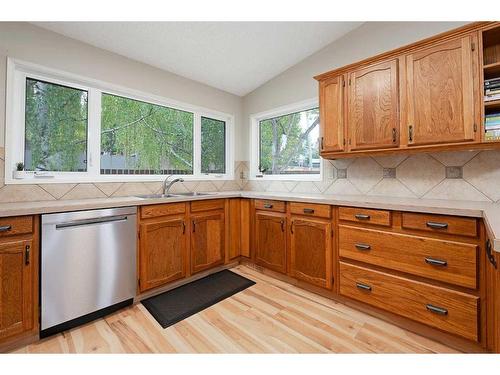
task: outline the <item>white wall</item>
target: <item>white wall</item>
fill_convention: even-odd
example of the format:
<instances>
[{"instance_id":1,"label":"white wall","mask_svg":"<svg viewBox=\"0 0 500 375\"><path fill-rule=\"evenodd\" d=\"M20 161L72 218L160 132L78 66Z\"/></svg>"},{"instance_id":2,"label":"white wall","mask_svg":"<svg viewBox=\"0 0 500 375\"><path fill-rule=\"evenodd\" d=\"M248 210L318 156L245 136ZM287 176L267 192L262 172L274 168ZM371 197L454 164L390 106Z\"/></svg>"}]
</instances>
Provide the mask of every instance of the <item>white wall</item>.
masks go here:
<instances>
[{"instance_id":1,"label":"white wall","mask_svg":"<svg viewBox=\"0 0 500 375\"><path fill-rule=\"evenodd\" d=\"M242 123L242 99L237 96L147 65L52 32L24 22L0 22L0 148L4 145L5 111L6 67L7 57L12 57L57 69L141 91L235 115L236 136L237 140L235 160L246 160L246 155L240 152L242 148L239 144L239 136Z\"/></svg>"},{"instance_id":2,"label":"white wall","mask_svg":"<svg viewBox=\"0 0 500 375\"><path fill-rule=\"evenodd\" d=\"M318 84L313 78L314 76L399 47L466 24L466 22L367 22L351 32L272 79L243 98L243 116L244 126L249 132L249 116L253 114L318 96ZM248 142L244 142L247 147L244 151L249 156Z\"/></svg>"}]
</instances>

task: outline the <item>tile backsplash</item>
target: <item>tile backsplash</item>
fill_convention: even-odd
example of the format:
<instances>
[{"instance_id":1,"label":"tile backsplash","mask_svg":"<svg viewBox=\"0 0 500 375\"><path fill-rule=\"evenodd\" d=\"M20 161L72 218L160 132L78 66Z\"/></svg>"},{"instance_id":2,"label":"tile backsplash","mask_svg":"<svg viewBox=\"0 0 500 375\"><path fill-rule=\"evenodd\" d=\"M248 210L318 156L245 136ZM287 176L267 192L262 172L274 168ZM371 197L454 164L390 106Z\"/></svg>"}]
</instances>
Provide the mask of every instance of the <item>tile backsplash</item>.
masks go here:
<instances>
[{"instance_id":1,"label":"tile backsplash","mask_svg":"<svg viewBox=\"0 0 500 375\"><path fill-rule=\"evenodd\" d=\"M244 190L325 194L341 194L460 200L500 202L500 151L489 151L442 152L438 153L355 158L351 159L326 160L324 180L315 182L247 180L241 178L243 171L248 176L249 164L245 161L235 161L235 180L188 181L174 185L171 192L204 191L225 191ZM0 147L0 203L5 202L114 197L156 193L161 190L162 182L92 183L70 184L4 185L4 150Z\"/></svg>"},{"instance_id":2,"label":"tile backsplash","mask_svg":"<svg viewBox=\"0 0 500 375\"><path fill-rule=\"evenodd\" d=\"M377 196L408 197L414 198L483 201L496 202L500 203L500 151L474 151L444 152L425 154L399 155L332 160L325 160L327 170L323 175L331 177L315 182L272 181L249 181L242 187L245 190L329 194L347 194Z\"/></svg>"}]
</instances>

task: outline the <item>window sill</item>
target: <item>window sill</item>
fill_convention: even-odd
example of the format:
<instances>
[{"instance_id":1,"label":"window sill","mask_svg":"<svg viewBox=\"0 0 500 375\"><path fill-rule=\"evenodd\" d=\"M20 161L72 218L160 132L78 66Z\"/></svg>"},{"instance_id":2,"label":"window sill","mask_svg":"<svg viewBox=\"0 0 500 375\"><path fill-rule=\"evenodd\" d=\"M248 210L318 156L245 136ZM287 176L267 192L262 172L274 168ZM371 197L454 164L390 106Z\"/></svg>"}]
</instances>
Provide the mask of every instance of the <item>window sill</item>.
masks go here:
<instances>
[{"instance_id":1,"label":"window sill","mask_svg":"<svg viewBox=\"0 0 500 375\"><path fill-rule=\"evenodd\" d=\"M168 175L153 175L149 176L133 175L128 176L124 175L110 175L95 177L73 177L57 175L59 176L53 176L37 177L27 177L20 179L15 179L11 177L5 177L5 185L27 185L58 184L101 183L111 183L134 182L163 182ZM234 175L228 175L199 175L195 176L179 175L172 176L178 178L183 178L186 182L191 181L221 181L234 180Z\"/></svg>"}]
</instances>

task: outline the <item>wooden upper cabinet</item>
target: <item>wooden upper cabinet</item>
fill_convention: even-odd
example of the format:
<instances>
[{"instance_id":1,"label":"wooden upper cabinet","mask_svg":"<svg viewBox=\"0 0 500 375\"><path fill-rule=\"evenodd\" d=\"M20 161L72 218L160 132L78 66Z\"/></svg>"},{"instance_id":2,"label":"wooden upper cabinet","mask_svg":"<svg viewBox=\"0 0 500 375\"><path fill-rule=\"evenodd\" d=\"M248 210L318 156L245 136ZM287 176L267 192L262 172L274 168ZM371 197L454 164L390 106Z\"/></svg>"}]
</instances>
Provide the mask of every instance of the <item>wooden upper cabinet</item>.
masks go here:
<instances>
[{"instance_id":1,"label":"wooden upper cabinet","mask_svg":"<svg viewBox=\"0 0 500 375\"><path fill-rule=\"evenodd\" d=\"M286 215L279 213L257 212L255 216L255 241L256 245L255 258L255 262L262 266L281 273L286 273L287 269L286 244Z\"/></svg>"},{"instance_id":2,"label":"wooden upper cabinet","mask_svg":"<svg viewBox=\"0 0 500 375\"><path fill-rule=\"evenodd\" d=\"M398 60L394 59L349 72L348 77L348 127L349 149L354 150L376 149L397 147L399 143L399 96L398 73Z\"/></svg>"},{"instance_id":3,"label":"wooden upper cabinet","mask_svg":"<svg viewBox=\"0 0 500 375\"><path fill-rule=\"evenodd\" d=\"M31 241L19 240L21 241L9 242L0 244L0 340L32 330L34 322L34 287L33 283L34 263L29 257L33 258L32 253L30 256L28 251L34 251Z\"/></svg>"},{"instance_id":4,"label":"wooden upper cabinet","mask_svg":"<svg viewBox=\"0 0 500 375\"><path fill-rule=\"evenodd\" d=\"M319 89L320 117L320 152L326 152L343 151L345 143L344 136L344 89L345 83L343 75L320 82Z\"/></svg>"},{"instance_id":5,"label":"wooden upper cabinet","mask_svg":"<svg viewBox=\"0 0 500 375\"><path fill-rule=\"evenodd\" d=\"M406 119L405 124L409 146L415 146L475 141L478 124L475 124L474 97L474 82L478 74L474 70L473 58L477 57L477 51L472 51L474 42L477 47L477 37L470 35L459 38L418 50L406 55Z\"/></svg>"},{"instance_id":6,"label":"wooden upper cabinet","mask_svg":"<svg viewBox=\"0 0 500 375\"><path fill-rule=\"evenodd\" d=\"M186 224L183 217L167 217L160 221L156 222L148 222L140 224L140 244L139 248L140 268L139 272L140 276L140 292L186 277L187 236L186 231Z\"/></svg>"},{"instance_id":7,"label":"wooden upper cabinet","mask_svg":"<svg viewBox=\"0 0 500 375\"><path fill-rule=\"evenodd\" d=\"M324 288L331 289L332 283L332 225L329 221L319 219L305 218L292 218L290 230L291 234L290 252L291 260L291 272L292 276L310 283Z\"/></svg>"},{"instance_id":8,"label":"wooden upper cabinet","mask_svg":"<svg viewBox=\"0 0 500 375\"><path fill-rule=\"evenodd\" d=\"M198 213L191 216L191 273L193 274L223 264L225 259L225 222L224 213L220 211L206 211L208 212Z\"/></svg>"}]
</instances>

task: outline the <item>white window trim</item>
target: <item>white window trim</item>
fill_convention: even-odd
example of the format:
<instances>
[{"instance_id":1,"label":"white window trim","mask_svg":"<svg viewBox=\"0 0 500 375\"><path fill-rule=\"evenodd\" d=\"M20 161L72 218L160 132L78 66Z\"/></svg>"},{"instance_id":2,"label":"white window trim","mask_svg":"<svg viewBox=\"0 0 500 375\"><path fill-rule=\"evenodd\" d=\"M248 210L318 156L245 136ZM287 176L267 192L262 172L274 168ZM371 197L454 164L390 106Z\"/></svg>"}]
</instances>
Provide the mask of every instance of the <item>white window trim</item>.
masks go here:
<instances>
[{"instance_id":1,"label":"white window trim","mask_svg":"<svg viewBox=\"0 0 500 375\"><path fill-rule=\"evenodd\" d=\"M258 169L259 167L259 122L266 119L305 110L318 107L319 103L318 98L312 98L303 101L280 107L267 111L251 115L250 120L251 135L250 140L250 180L279 180L302 181L322 181L324 170L323 158L320 158L320 173L312 175L304 174L269 175L264 175L260 173Z\"/></svg>"},{"instance_id":2,"label":"white window trim","mask_svg":"<svg viewBox=\"0 0 500 375\"><path fill-rule=\"evenodd\" d=\"M163 181L167 175L100 175L100 138L101 94L106 93L190 112L194 114L193 155L193 175L177 175L186 180L234 180L234 115L213 110L146 93L101 81L7 57L6 117L5 136L5 184L31 184L95 182ZM24 161L25 117L24 109L25 103L25 81L27 74L31 77L88 91L88 139L87 172L54 172L40 173L36 177L34 172L27 172L25 177L19 180L13 177L17 162ZM226 174L209 174L201 173L201 116L224 121L226 128Z\"/></svg>"}]
</instances>

